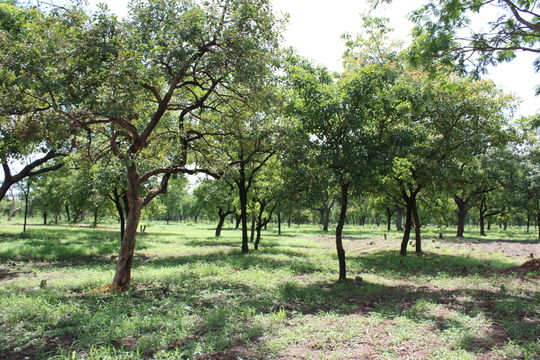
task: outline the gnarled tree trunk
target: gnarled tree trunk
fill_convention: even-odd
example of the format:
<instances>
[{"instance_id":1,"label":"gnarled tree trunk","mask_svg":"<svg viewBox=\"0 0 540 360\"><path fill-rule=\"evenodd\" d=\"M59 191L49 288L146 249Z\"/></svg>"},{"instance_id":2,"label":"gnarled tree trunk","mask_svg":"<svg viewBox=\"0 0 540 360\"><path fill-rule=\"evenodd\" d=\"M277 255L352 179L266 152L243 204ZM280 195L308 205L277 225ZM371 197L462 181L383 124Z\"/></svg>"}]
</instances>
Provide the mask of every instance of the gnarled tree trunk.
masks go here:
<instances>
[{"instance_id":1,"label":"gnarled tree trunk","mask_svg":"<svg viewBox=\"0 0 540 360\"><path fill-rule=\"evenodd\" d=\"M139 185L138 176L135 165L131 165L128 169L128 183L126 195L128 202L128 215L126 221L126 225L116 266L116 272L113 281L113 285L120 289L125 289L130 286L131 278L131 270L136 242L136 235L141 215L144 200L139 197Z\"/></svg>"}]
</instances>

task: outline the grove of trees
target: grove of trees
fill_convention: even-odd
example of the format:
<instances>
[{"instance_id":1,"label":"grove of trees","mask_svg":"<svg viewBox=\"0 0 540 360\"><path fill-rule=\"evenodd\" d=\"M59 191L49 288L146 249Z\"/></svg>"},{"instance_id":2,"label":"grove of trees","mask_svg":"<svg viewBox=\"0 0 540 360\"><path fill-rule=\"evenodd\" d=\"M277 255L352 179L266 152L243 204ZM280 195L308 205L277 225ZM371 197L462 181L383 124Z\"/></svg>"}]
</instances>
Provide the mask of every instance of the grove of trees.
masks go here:
<instances>
[{"instance_id":1,"label":"grove of trees","mask_svg":"<svg viewBox=\"0 0 540 360\"><path fill-rule=\"evenodd\" d=\"M348 279L342 233L347 224L380 224L403 232L399 253L406 256L413 231L415 253L422 254L422 228L426 225L455 228L457 237L463 237L467 226L478 225L481 236L494 224L536 227L540 238L540 168L539 125L538 118L515 119L516 99L476 73L489 64L511 59L516 50L536 51L538 26L533 1L433 1L415 13L416 27L413 44L407 49L392 40L386 19L364 16L360 34L347 37L342 72L333 72L282 46L281 39L285 21L273 14L270 0L218 0L205 2L185 0L135 0L130 3L129 16L120 19L104 7L92 13L80 5L35 7L14 3L0 3L0 154L3 170L0 201L9 218L15 214L41 216L44 224L87 221L94 227L103 219L116 219L119 225L119 254L112 286L119 290L129 288L137 234L147 219L166 221L214 221L217 242L227 221L242 229L238 244L242 254L264 246L263 231L269 224L278 228L293 223L319 223L324 233L334 223L340 282ZM485 34L475 34L467 43L453 38L467 20L468 12L477 12L492 3L508 11L505 20Z\"/></svg>"}]
</instances>

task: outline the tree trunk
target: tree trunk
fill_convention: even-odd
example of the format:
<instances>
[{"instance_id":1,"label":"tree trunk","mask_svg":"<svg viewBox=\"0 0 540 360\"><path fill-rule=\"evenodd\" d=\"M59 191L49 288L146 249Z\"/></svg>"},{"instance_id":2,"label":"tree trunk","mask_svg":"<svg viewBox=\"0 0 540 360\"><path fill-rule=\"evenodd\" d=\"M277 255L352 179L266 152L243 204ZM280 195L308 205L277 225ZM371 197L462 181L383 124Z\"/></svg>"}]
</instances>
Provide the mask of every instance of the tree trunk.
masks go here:
<instances>
[{"instance_id":1,"label":"tree trunk","mask_svg":"<svg viewBox=\"0 0 540 360\"><path fill-rule=\"evenodd\" d=\"M43 214L43 225L47 225L47 211L44 211Z\"/></svg>"},{"instance_id":2,"label":"tree trunk","mask_svg":"<svg viewBox=\"0 0 540 360\"><path fill-rule=\"evenodd\" d=\"M224 224L227 214L221 211L221 209L220 209L218 214L219 218L219 220L215 233L215 237L220 237L221 235L222 228Z\"/></svg>"},{"instance_id":3,"label":"tree trunk","mask_svg":"<svg viewBox=\"0 0 540 360\"><path fill-rule=\"evenodd\" d=\"M407 256L407 248L410 237L410 233L412 228L412 211L413 213L411 201L410 199L406 199L407 203L406 212L406 218L404 232L401 244L400 254L403 256Z\"/></svg>"},{"instance_id":4,"label":"tree trunk","mask_svg":"<svg viewBox=\"0 0 540 360\"><path fill-rule=\"evenodd\" d=\"M6 174L4 171L4 181L0 187L0 201L3 200L3 199L10 188L14 183L15 182L12 182L10 178L6 178Z\"/></svg>"},{"instance_id":5,"label":"tree trunk","mask_svg":"<svg viewBox=\"0 0 540 360\"><path fill-rule=\"evenodd\" d=\"M250 242L254 242L255 226L256 220L255 222L255 218L256 217L252 216L251 228L250 237Z\"/></svg>"},{"instance_id":6,"label":"tree trunk","mask_svg":"<svg viewBox=\"0 0 540 360\"><path fill-rule=\"evenodd\" d=\"M327 203L325 203L322 208L321 213L322 217L321 222L323 226L323 232L328 232L329 228L329 223L330 209Z\"/></svg>"},{"instance_id":7,"label":"tree trunk","mask_svg":"<svg viewBox=\"0 0 540 360\"><path fill-rule=\"evenodd\" d=\"M65 209L68 223L71 222L71 218L70 214L69 205L67 204L65 204Z\"/></svg>"},{"instance_id":8,"label":"tree trunk","mask_svg":"<svg viewBox=\"0 0 540 360\"><path fill-rule=\"evenodd\" d=\"M480 229L480 235L482 236L486 236L485 230L484 227L485 227L484 223L484 219L485 219L483 215L480 215L479 221Z\"/></svg>"},{"instance_id":9,"label":"tree trunk","mask_svg":"<svg viewBox=\"0 0 540 360\"><path fill-rule=\"evenodd\" d=\"M538 237L540 240L540 210L538 210L537 213L537 223Z\"/></svg>"},{"instance_id":10,"label":"tree trunk","mask_svg":"<svg viewBox=\"0 0 540 360\"><path fill-rule=\"evenodd\" d=\"M345 252L342 241L342 233L345 222L347 210L348 202L348 191L350 183L341 184L340 214L339 215L338 223L336 227L336 247L339 264L339 281L346 281L346 265Z\"/></svg>"},{"instance_id":11,"label":"tree trunk","mask_svg":"<svg viewBox=\"0 0 540 360\"><path fill-rule=\"evenodd\" d=\"M261 237L262 224L260 224L256 226L256 235L254 245L254 249L257 250L258 250Z\"/></svg>"},{"instance_id":12,"label":"tree trunk","mask_svg":"<svg viewBox=\"0 0 540 360\"><path fill-rule=\"evenodd\" d=\"M235 217L235 229L238 229L240 225L242 219L241 214L236 214Z\"/></svg>"},{"instance_id":13,"label":"tree trunk","mask_svg":"<svg viewBox=\"0 0 540 360\"><path fill-rule=\"evenodd\" d=\"M487 210L486 208L485 201L485 197L481 200L479 208L479 215L480 235L482 236L486 236L484 222L486 217L485 214Z\"/></svg>"},{"instance_id":14,"label":"tree trunk","mask_svg":"<svg viewBox=\"0 0 540 360\"><path fill-rule=\"evenodd\" d=\"M247 192L245 174L245 166L242 162L240 165L240 175L238 183L237 183L239 191L241 217L242 229L242 253L244 254L249 252L248 239L247 210L247 196L248 196Z\"/></svg>"},{"instance_id":15,"label":"tree trunk","mask_svg":"<svg viewBox=\"0 0 540 360\"><path fill-rule=\"evenodd\" d=\"M98 208L96 208L94 212L94 216L93 227L95 228L97 227L98 219Z\"/></svg>"},{"instance_id":16,"label":"tree trunk","mask_svg":"<svg viewBox=\"0 0 540 360\"><path fill-rule=\"evenodd\" d=\"M462 198L457 195L454 195L453 198L456 204L458 209L457 213L458 221L457 232L456 236L459 237L464 237L464 232L466 221L468 209L467 205L469 203Z\"/></svg>"},{"instance_id":17,"label":"tree trunk","mask_svg":"<svg viewBox=\"0 0 540 360\"><path fill-rule=\"evenodd\" d=\"M289 229L291 226L291 217L289 216L287 220L287 223Z\"/></svg>"},{"instance_id":18,"label":"tree trunk","mask_svg":"<svg viewBox=\"0 0 540 360\"><path fill-rule=\"evenodd\" d=\"M403 210L402 208L398 208L397 210L396 223L396 230L399 231L403 231L402 219L403 217Z\"/></svg>"},{"instance_id":19,"label":"tree trunk","mask_svg":"<svg viewBox=\"0 0 540 360\"><path fill-rule=\"evenodd\" d=\"M531 214L531 212L529 209L527 212L526 228L526 232L529 233L530 231Z\"/></svg>"},{"instance_id":20,"label":"tree trunk","mask_svg":"<svg viewBox=\"0 0 540 360\"><path fill-rule=\"evenodd\" d=\"M387 207L386 209L387 223L387 231L391 231L391 223L392 215L393 213L391 209Z\"/></svg>"},{"instance_id":21,"label":"tree trunk","mask_svg":"<svg viewBox=\"0 0 540 360\"><path fill-rule=\"evenodd\" d=\"M416 197L413 197L413 208L412 206L413 213L412 213L414 221L415 227L415 252L418 254L422 254L421 239L421 224L418 212L418 208L416 200Z\"/></svg>"},{"instance_id":22,"label":"tree trunk","mask_svg":"<svg viewBox=\"0 0 540 360\"><path fill-rule=\"evenodd\" d=\"M26 192L24 195L25 199L25 204L24 217L23 232L26 232L27 225L28 209L29 191L30 191L29 184L28 182Z\"/></svg>"},{"instance_id":23,"label":"tree trunk","mask_svg":"<svg viewBox=\"0 0 540 360\"><path fill-rule=\"evenodd\" d=\"M120 196L116 187L113 190L113 196L112 200L115 205L119 218L120 224L120 244L122 241L124 236L125 228L125 211L123 206L122 205L122 200L124 201L124 205L126 204L126 200L125 197Z\"/></svg>"},{"instance_id":24,"label":"tree trunk","mask_svg":"<svg viewBox=\"0 0 540 360\"><path fill-rule=\"evenodd\" d=\"M281 212L278 212L277 220L278 226L278 235L281 235Z\"/></svg>"},{"instance_id":25,"label":"tree trunk","mask_svg":"<svg viewBox=\"0 0 540 360\"><path fill-rule=\"evenodd\" d=\"M123 290L129 287L131 279L131 270L136 242L136 236L143 205L143 201L139 196L139 185L138 176L135 165L131 165L128 169L128 186L126 194L128 202L127 218L125 230L121 245L120 252L117 260L116 271L113 281L113 286L120 290Z\"/></svg>"}]
</instances>

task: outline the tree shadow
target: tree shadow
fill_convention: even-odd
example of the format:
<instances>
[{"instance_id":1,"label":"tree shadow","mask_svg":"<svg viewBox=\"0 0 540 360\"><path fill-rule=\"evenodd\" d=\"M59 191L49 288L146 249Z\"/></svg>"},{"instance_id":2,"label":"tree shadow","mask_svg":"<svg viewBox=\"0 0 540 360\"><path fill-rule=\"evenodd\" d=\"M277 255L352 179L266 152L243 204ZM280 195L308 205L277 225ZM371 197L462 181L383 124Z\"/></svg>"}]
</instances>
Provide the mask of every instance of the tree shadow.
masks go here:
<instances>
[{"instance_id":1,"label":"tree shadow","mask_svg":"<svg viewBox=\"0 0 540 360\"><path fill-rule=\"evenodd\" d=\"M273 251L266 251L252 252L248 254L241 254L240 251L220 252L214 252L209 254L199 255L190 255L171 257L158 257L144 263L134 263L135 268L141 266L152 268L156 268L180 266L199 263L208 263L217 266L221 266L238 270L259 269L270 270L278 270L282 269L290 271L296 274L308 274L326 270L322 266L306 261L298 261L299 256L306 259L309 255L294 251L283 249L277 249ZM291 259L277 259L270 256L281 255L291 256Z\"/></svg>"},{"instance_id":2,"label":"tree shadow","mask_svg":"<svg viewBox=\"0 0 540 360\"><path fill-rule=\"evenodd\" d=\"M261 359L270 358L275 354L267 353L262 339L272 334L273 328L252 321L253 314L284 314L288 317L326 313L363 316L376 315L383 319L405 317L417 323L433 323L436 331L454 328L467 328L468 324L428 310L418 304L430 303L472 317L480 313L496 326L492 327L493 334L480 334L464 339L458 346L468 351L484 352L495 346L503 346L510 342L533 345L540 335L539 293L534 291L523 291L517 295L495 290L443 289L433 286L393 286L363 281L337 283L326 281L310 281L309 277L295 277L285 280L274 287L262 287L256 284L209 277L202 278L191 272L180 271L177 275L166 280L135 284L129 291L120 294L100 293L90 289L71 289L72 293L47 289L25 292L24 296L37 299L52 306L71 305L72 312L67 316L50 323L43 330L43 345L33 351L55 356L59 348L85 350L93 346L105 344L123 353L138 353L151 358L155 351L182 351L188 359L201 350L209 360L248 352ZM287 249L273 249L244 255L237 251L175 257L161 257L135 263L139 271L149 268L158 269L207 262L233 274L241 270L261 269L266 271L287 270L293 274L302 275L328 270L317 264L308 262L305 253L300 260L298 252ZM349 258L358 265L374 273L404 277L421 274L436 275L435 269L450 276L461 276L464 265L471 274L489 275L489 269L508 265L504 262L494 263L487 268L479 266L486 261L457 256L400 257L397 253L389 251ZM138 314L144 314L145 321L135 321L132 330L134 335L119 335L117 325ZM32 327L34 313L30 311L19 320L26 327ZM4 349L7 358L16 358L18 349ZM68 342L51 347L52 342L60 337ZM285 255L291 259L274 259L272 255ZM186 326L186 318L197 318Z\"/></svg>"},{"instance_id":3,"label":"tree shadow","mask_svg":"<svg viewBox=\"0 0 540 360\"><path fill-rule=\"evenodd\" d=\"M203 238L201 239L197 239L187 240L183 242L183 245L190 247L218 247L227 246L233 248L240 248L241 244L241 238L236 239L232 240L220 238ZM269 240L265 238L272 236L265 235L261 240L260 245L260 249L269 248L274 248L279 247L283 248L283 244L276 239ZM311 247L293 244L287 244L287 247L296 248L303 248L308 249ZM251 242L248 244L253 248L253 243Z\"/></svg>"},{"instance_id":4,"label":"tree shadow","mask_svg":"<svg viewBox=\"0 0 540 360\"><path fill-rule=\"evenodd\" d=\"M496 270L502 269L514 266L513 262L499 258L488 260L465 256L436 254L432 253L425 253L419 257L413 253L407 256L401 256L398 251L380 251L378 252L352 256L348 257L349 261L354 262L362 272L365 272L394 277L403 277L423 275L432 276L437 276L444 275L454 277L465 276L473 274L487 276L502 276Z\"/></svg>"},{"instance_id":5,"label":"tree shadow","mask_svg":"<svg viewBox=\"0 0 540 360\"><path fill-rule=\"evenodd\" d=\"M540 244L540 239L532 240L524 240L502 239L497 239L478 237L467 237L463 238L455 237L445 237L441 242L460 244L493 244L498 243L521 244Z\"/></svg>"},{"instance_id":6,"label":"tree shadow","mask_svg":"<svg viewBox=\"0 0 540 360\"><path fill-rule=\"evenodd\" d=\"M72 260L77 262L84 261L92 261L102 256L109 255L118 251L119 246L118 233L113 231L105 230L92 230L86 229L82 230L72 229L41 229L12 236L0 236L0 243L16 245L7 247L0 249L0 258L8 260L26 261L33 260L53 260L68 261ZM139 249L144 248L144 244L140 244Z\"/></svg>"}]
</instances>

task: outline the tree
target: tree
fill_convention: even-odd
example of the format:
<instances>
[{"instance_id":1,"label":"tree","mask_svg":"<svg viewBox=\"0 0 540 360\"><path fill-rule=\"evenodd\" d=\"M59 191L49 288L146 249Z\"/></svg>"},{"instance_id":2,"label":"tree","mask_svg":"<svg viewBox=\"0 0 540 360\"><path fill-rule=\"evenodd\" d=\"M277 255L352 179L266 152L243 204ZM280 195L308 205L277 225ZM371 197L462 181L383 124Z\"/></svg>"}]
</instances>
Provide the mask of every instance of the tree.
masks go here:
<instances>
[{"instance_id":1,"label":"tree","mask_svg":"<svg viewBox=\"0 0 540 360\"><path fill-rule=\"evenodd\" d=\"M41 77L49 68L62 69L64 59L55 58L55 47L61 46L62 37L51 36L45 29L48 17L37 10L27 10L14 6L15 2L2 2L0 6L0 75L0 160L4 174L0 190L0 200L4 198L11 186L26 178L56 170L63 166L61 159L71 150L72 144L69 140L73 133L68 120L61 112L57 111L48 103L52 84L34 81L36 77ZM18 171L14 170L22 163L24 164Z\"/></svg>"},{"instance_id":2,"label":"tree","mask_svg":"<svg viewBox=\"0 0 540 360\"><path fill-rule=\"evenodd\" d=\"M250 89L269 74L271 61L277 48L277 33L279 25L272 13L268 0L233 0L202 3L179 0L158 1L154 0L138 0L130 3L130 17L120 21L103 9L90 17L78 8L53 11L48 18L50 29L67 34L67 40L60 46L54 47L56 58L69 59L61 71L48 71L44 80L29 72L24 75L38 84L54 84L53 97L44 100L46 105L66 115L73 124L87 132L94 152L115 156L123 165L128 207L125 231L113 281L114 288L123 289L129 287L137 229L142 209L159 195L166 192L169 180L174 173L194 174L200 172L215 175L210 165L202 165L207 158L206 147L212 136L223 136L218 123L208 119L233 98L240 97L242 89ZM28 56L30 49L18 49ZM35 61L43 60L38 56Z\"/></svg>"},{"instance_id":3,"label":"tree","mask_svg":"<svg viewBox=\"0 0 540 360\"><path fill-rule=\"evenodd\" d=\"M305 60L293 57L289 61L288 72L290 84L293 91L291 102L291 114L299 120L305 139L316 155L317 161L332 171L340 194L339 200L340 210L336 230L336 247L339 264L339 281L346 281L346 269L345 252L342 241L342 234L346 219L349 196L352 188L361 189L368 179L378 173L393 156L392 151L393 145L398 143L398 132L391 130L397 119L392 116L396 114L390 90L397 75L396 67L386 64L360 64L341 76L335 76L322 67L315 67Z\"/></svg>"},{"instance_id":4,"label":"tree","mask_svg":"<svg viewBox=\"0 0 540 360\"><path fill-rule=\"evenodd\" d=\"M475 71L483 71L487 65L513 60L517 51L540 53L538 46L540 31L538 21L540 6L535 0L431 0L413 13L411 17L416 25L413 31L413 44L411 48L411 57L414 63L424 63L439 59L452 66L457 65L461 68L471 65ZM490 17L488 30L475 31L470 25L476 13ZM374 0L374 4L388 3L393 0ZM538 68L539 62L535 62L535 68Z\"/></svg>"},{"instance_id":5,"label":"tree","mask_svg":"<svg viewBox=\"0 0 540 360\"><path fill-rule=\"evenodd\" d=\"M183 214L182 204L185 196L187 192L188 180L186 176L180 174L170 179L168 189L166 193L162 195L159 201L164 204L166 214L165 215L165 220L167 221L167 225L172 219L178 221L182 218Z\"/></svg>"},{"instance_id":6,"label":"tree","mask_svg":"<svg viewBox=\"0 0 540 360\"><path fill-rule=\"evenodd\" d=\"M400 93L405 101L402 105L407 114L405 118L416 139L413 146L403 147L404 153L394 161L394 178L400 189L403 200L406 205L406 217L404 233L401 245L401 254L406 255L409 238L414 222L416 249L416 253L421 253L421 226L417 203L419 192L446 186L453 177L452 172L456 168L455 164L468 161L473 155L484 153L486 149L499 143L505 139L505 127L507 123L507 109L512 105L512 98L501 93L491 81L474 81L468 78L462 78L440 74L431 76L417 71L404 73L400 80Z\"/></svg>"},{"instance_id":7,"label":"tree","mask_svg":"<svg viewBox=\"0 0 540 360\"><path fill-rule=\"evenodd\" d=\"M193 193L205 214L211 218L214 218L216 214L219 220L216 227L215 236L220 238L221 232L227 216L234 214L236 210L234 206L233 188L227 182L222 179L218 180L205 180L198 185L194 190Z\"/></svg>"},{"instance_id":8,"label":"tree","mask_svg":"<svg viewBox=\"0 0 540 360\"><path fill-rule=\"evenodd\" d=\"M274 157L265 168L263 168L255 180L251 196L252 210L255 222L255 230L254 249L258 250L261 238L262 227L266 227L271 220L274 213L279 204L279 198L283 183L281 172L281 167L279 161Z\"/></svg>"},{"instance_id":9,"label":"tree","mask_svg":"<svg viewBox=\"0 0 540 360\"><path fill-rule=\"evenodd\" d=\"M309 139L305 137L301 129L297 129L297 131L288 131L287 136L286 143L289 144L286 151L280 154L280 158L283 170L284 192L284 197L294 201L297 205L316 211L320 213L320 222L323 232L328 232L332 208L335 202L336 195L335 186L335 181L333 173L328 167L318 162L317 153L310 145Z\"/></svg>"}]
</instances>

